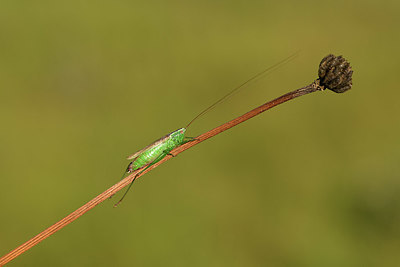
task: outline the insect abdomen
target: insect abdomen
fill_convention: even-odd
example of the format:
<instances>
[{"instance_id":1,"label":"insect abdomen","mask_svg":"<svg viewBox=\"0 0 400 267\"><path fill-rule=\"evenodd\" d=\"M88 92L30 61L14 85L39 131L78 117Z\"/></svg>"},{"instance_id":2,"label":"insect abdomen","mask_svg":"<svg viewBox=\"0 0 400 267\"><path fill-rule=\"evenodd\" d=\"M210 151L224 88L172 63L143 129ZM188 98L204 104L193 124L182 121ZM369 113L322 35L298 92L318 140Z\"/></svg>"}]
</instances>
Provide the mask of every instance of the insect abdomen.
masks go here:
<instances>
[{"instance_id":1,"label":"insect abdomen","mask_svg":"<svg viewBox=\"0 0 400 267\"><path fill-rule=\"evenodd\" d=\"M152 147L150 147L135 159L133 163L133 170L139 169L140 168L146 165L151 163L159 157L160 155L165 154L164 156L165 156L172 150L181 144L181 143L177 142L172 138L168 137L165 141Z\"/></svg>"}]
</instances>

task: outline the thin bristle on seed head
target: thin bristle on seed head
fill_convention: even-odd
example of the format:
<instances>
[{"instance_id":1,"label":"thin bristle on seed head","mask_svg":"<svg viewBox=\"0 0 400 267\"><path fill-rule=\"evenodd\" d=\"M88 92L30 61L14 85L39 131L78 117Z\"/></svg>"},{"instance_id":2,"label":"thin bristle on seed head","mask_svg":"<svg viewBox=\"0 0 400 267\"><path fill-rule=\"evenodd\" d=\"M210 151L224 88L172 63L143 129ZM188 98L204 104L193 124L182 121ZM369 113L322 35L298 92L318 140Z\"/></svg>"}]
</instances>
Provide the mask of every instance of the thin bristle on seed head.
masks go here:
<instances>
[{"instance_id":1,"label":"thin bristle on seed head","mask_svg":"<svg viewBox=\"0 0 400 267\"><path fill-rule=\"evenodd\" d=\"M337 57L332 54L330 54L321 60L319 67L318 74L320 82L320 85L337 93L342 93L352 88L352 76L353 72L351 67L348 61L341 56Z\"/></svg>"}]
</instances>

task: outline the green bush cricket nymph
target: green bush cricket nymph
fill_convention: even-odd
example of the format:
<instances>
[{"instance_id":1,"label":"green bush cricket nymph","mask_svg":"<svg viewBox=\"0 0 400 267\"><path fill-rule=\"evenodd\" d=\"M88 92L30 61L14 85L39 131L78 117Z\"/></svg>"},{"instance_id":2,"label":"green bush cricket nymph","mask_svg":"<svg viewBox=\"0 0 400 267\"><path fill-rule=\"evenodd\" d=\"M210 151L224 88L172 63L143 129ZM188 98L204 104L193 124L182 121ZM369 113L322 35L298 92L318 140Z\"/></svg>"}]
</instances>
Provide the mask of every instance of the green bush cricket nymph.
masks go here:
<instances>
[{"instance_id":1,"label":"green bush cricket nymph","mask_svg":"<svg viewBox=\"0 0 400 267\"><path fill-rule=\"evenodd\" d=\"M137 177L151 166L158 162L168 155L175 156L169 152L182 145L196 139L194 138L185 136L187 128L197 119L225 100L240 89L242 88L250 82L255 80L260 77L270 73L291 60L298 54L296 53L281 61L259 73L255 75L234 89L210 106L205 109L190 121L185 128L181 128L168 134L126 158L131 161L126 170L122 178L127 174L131 173L136 170L143 168L144 169L136 174L123 196L114 206L115 207L123 200Z\"/></svg>"}]
</instances>

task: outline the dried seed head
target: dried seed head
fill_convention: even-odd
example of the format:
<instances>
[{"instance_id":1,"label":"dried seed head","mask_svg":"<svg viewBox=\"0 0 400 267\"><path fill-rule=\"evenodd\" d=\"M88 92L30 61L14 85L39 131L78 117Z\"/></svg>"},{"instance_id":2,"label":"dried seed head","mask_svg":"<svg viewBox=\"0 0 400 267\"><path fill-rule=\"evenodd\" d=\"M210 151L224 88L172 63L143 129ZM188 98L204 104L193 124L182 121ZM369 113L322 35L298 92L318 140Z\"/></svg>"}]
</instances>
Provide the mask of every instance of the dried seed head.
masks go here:
<instances>
[{"instance_id":1,"label":"dried seed head","mask_svg":"<svg viewBox=\"0 0 400 267\"><path fill-rule=\"evenodd\" d=\"M353 72L349 62L345 60L342 56L335 57L332 53L324 58L320 62L318 74L320 82L320 85L337 93L342 93L352 88L352 76Z\"/></svg>"}]
</instances>

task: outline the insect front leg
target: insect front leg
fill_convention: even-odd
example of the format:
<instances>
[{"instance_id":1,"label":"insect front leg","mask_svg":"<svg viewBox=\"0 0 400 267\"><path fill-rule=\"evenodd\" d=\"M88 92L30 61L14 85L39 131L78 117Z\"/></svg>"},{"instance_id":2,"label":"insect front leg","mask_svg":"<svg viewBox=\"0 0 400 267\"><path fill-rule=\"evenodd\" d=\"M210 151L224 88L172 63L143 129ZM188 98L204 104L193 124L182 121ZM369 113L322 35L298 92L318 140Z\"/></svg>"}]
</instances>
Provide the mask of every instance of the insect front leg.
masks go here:
<instances>
[{"instance_id":1,"label":"insect front leg","mask_svg":"<svg viewBox=\"0 0 400 267\"><path fill-rule=\"evenodd\" d=\"M199 140L200 139L198 139L194 137L186 137L184 138L189 140L184 140L182 144L182 145L186 143Z\"/></svg>"},{"instance_id":2,"label":"insect front leg","mask_svg":"<svg viewBox=\"0 0 400 267\"><path fill-rule=\"evenodd\" d=\"M179 145L182 145L188 142L194 141L199 139L197 139L192 137L185 137L183 138L188 139L190 140L185 140ZM173 157L175 157L177 156L173 154L168 151L165 150L164 153L166 153L166 155L169 155Z\"/></svg>"},{"instance_id":3,"label":"insect front leg","mask_svg":"<svg viewBox=\"0 0 400 267\"><path fill-rule=\"evenodd\" d=\"M163 152L167 155L173 156L171 157L175 157L177 156L171 153L169 152L171 151L165 151Z\"/></svg>"}]
</instances>

